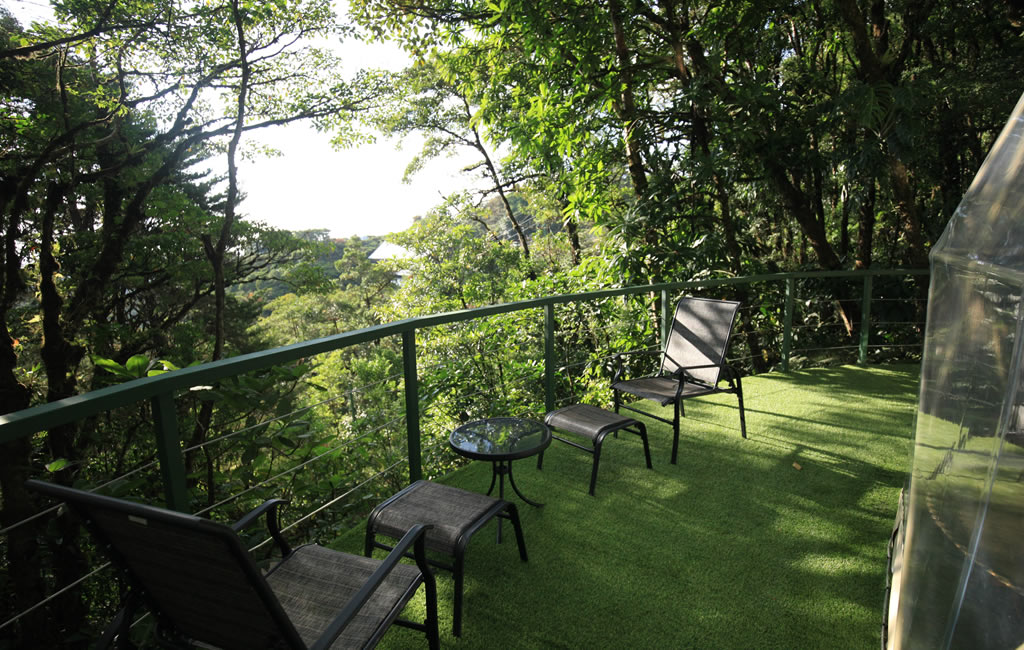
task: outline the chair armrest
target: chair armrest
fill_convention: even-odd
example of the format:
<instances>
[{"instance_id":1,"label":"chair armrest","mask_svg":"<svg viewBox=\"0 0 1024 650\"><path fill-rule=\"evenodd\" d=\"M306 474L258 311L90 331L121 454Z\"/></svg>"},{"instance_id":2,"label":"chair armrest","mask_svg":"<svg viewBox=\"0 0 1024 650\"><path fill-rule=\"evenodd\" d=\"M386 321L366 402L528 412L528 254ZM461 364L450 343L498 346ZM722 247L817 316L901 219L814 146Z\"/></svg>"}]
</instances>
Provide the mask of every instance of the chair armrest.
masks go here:
<instances>
[{"instance_id":1,"label":"chair armrest","mask_svg":"<svg viewBox=\"0 0 1024 650\"><path fill-rule=\"evenodd\" d=\"M706 364L682 367L679 367L670 375L674 378L678 378L687 379L688 371L697 369L720 368L726 368L728 365L724 364Z\"/></svg>"},{"instance_id":2,"label":"chair armrest","mask_svg":"<svg viewBox=\"0 0 1024 650\"><path fill-rule=\"evenodd\" d=\"M612 358L614 365L614 373L612 379L612 383L617 382L622 377L623 373L629 367L622 361L627 357L632 356L662 354L661 348L653 348L644 350L636 350L616 353Z\"/></svg>"},{"instance_id":3,"label":"chair armrest","mask_svg":"<svg viewBox=\"0 0 1024 650\"><path fill-rule=\"evenodd\" d=\"M121 648L136 647L127 642L131 627L135 619L135 614L143 600L138 589L130 588L124 596L122 606L104 630L101 637L91 646L95 650L105 650L109 648Z\"/></svg>"},{"instance_id":4,"label":"chair armrest","mask_svg":"<svg viewBox=\"0 0 1024 650\"><path fill-rule=\"evenodd\" d=\"M409 548L414 545L414 555L418 567L425 580L434 580L427 564L425 548L425 533L432 525L417 524L411 527L369 578L363 586L335 618L316 642L310 646L310 650L328 649L334 642L358 611L368 600L400 561Z\"/></svg>"},{"instance_id":5,"label":"chair armrest","mask_svg":"<svg viewBox=\"0 0 1024 650\"><path fill-rule=\"evenodd\" d=\"M292 549L281 533L277 514L279 506L287 504L288 500L280 499L269 499L230 526L237 533L251 526L266 513L268 531L274 541L280 549L284 558L291 554Z\"/></svg>"},{"instance_id":6,"label":"chair armrest","mask_svg":"<svg viewBox=\"0 0 1024 650\"><path fill-rule=\"evenodd\" d=\"M739 372L738 372L735 367L727 363L723 363L721 366L726 375L726 380L732 383L734 379L738 382L740 377Z\"/></svg>"},{"instance_id":7,"label":"chair armrest","mask_svg":"<svg viewBox=\"0 0 1024 650\"><path fill-rule=\"evenodd\" d=\"M730 386L734 385L735 381L739 381L739 375L735 368L724 362L720 364L707 364L678 368L671 374L672 378L680 380L680 385L686 382L705 384L706 382L695 380L690 377L688 371L697 369L718 368L723 371L724 379L729 382Z\"/></svg>"}]
</instances>

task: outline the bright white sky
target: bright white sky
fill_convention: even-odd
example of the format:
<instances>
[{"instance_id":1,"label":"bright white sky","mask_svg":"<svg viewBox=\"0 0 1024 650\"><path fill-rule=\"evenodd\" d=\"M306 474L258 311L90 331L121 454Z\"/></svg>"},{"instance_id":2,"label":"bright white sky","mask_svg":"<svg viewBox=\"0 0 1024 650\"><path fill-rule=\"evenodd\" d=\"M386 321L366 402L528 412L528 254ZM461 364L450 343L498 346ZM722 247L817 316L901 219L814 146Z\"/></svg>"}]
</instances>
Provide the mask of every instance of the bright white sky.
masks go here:
<instances>
[{"instance_id":1,"label":"bright white sky","mask_svg":"<svg viewBox=\"0 0 1024 650\"><path fill-rule=\"evenodd\" d=\"M410 226L415 216L424 216L428 209L441 202L442 195L461 189L466 183L458 175L459 165L453 160L434 161L415 176L410 184L403 184L401 180L405 168L415 152L415 143L409 142L403 150L396 151L394 143L383 141L353 150L333 151L329 143L330 136L301 125L291 125L251 137L282 151L282 156L241 162L239 169L240 186L247 195L240 208L249 220L262 221L272 226L288 230L329 229L334 237L348 237L354 235L380 235L404 230Z\"/></svg>"},{"instance_id":2,"label":"bright white sky","mask_svg":"<svg viewBox=\"0 0 1024 650\"><path fill-rule=\"evenodd\" d=\"M409 137L399 150L397 141L380 138L376 143L339 151L330 147L330 134L321 134L309 127L297 124L245 135L250 143L258 142L281 150L282 156L244 161L240 164L240 183L247 196L240 208L247 218L288 230L330 229L333 236L380 235L407 229L415 217L424 215L448 194L465 188L469 183L458 171L467 163L456 158L433 160L416 173L409 184L401 183L405 169L418 150L423 140ZM346 42L338 49L345 64L344 74L347 78L363 66L398 71L410 65L409 57L394 45Z\"/></svg>"},{"instance_id":3,"label":"bright white sky","mask_svg":"<svg viewBox=\"0 0 1024 650\"><path fill-rule=\"evenodd\" d=\"M303 125L291 125L246 135L242 143L267 145L280 151L282 156L239 161L239 182L246 197L239 209L246 219L288 230L329 229L335 238L356 235L381 235L404 230L411 225L414 217L423 215L446 195L464 188L470 183L458 171L464 164L455 159L434 160L417 173L410 184L403 184L401 179L408 163L418 150L418 142L408 139L403 149L396 150L396 142L380 139L376 144L335 152L329 143L330 137ZM344 72L351 75L360 66L400 70L409 63L407 56L395 46L377 44L345 43L340 51L344 60L353 62ZM52 18L48 3L43 0L0 0L24 24ZM339 16L343 16L345 2L337 2Z\"/></svg>"}]
</instances>

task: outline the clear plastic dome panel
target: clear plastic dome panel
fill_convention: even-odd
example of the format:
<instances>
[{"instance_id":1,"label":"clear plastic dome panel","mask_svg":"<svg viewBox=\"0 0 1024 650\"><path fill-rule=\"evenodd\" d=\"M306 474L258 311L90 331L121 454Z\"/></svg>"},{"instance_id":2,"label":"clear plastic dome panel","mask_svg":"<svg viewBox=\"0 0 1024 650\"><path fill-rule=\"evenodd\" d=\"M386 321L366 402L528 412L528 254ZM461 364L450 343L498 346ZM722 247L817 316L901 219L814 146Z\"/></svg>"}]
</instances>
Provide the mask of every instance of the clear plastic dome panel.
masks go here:
<instances>
[{"instance_id":1,"label":"clear plastic dome panel","mask_svg":"<svg viewBox=\"0 0 1024 650\"><path fill-rule=\"evenodd\" d=\"M1022 98L932 253L932 273L918 412L916 420L903 574L895 629L888 633L898 648L1018 648L1024 646L1024 417L1024 393L1021 298L1024 293L1024 102Z\"/></svg>"}]
</instances>

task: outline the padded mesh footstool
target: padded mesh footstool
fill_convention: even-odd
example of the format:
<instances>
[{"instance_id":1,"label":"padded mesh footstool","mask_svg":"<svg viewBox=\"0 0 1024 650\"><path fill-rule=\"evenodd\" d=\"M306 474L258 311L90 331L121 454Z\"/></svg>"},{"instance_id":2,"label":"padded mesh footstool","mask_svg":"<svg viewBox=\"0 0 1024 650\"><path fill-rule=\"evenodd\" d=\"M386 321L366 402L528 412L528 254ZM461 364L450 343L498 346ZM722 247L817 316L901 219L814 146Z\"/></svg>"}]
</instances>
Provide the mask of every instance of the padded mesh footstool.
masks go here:
<instances>
[{"instance_id":1,"label":"padded mesh footstool","mask_svg":"<svg viewBox=\"0 0 1024 650\"><path fill-rule=\"evenodd\" d=\"M425 533L425 545L427 550L451 556L455 562L450 566L428 557L429 564L452 572L454 580L453 636L461 636L462 607L464 578L463 573L465 549L473 535L492 518L497 517L510 520L514 528L520 557L524 563L528 559L519 516L515 505L503 500L441 484L422 480L413 483L377 506L371 513L368 519L365 541L365 556L370 557L374 548L389 550L393 547L377 541L377 535L399 540L414 522L431 526Z\"/></svg>"},{"instance_id":2,"label":"padded mesh footstool","mask_svg":"<svg viewBox=\"0 0 1024 650\"><path fill-rule=\"evenodd\" d=\"M642 439L647 469L652 468L649 446L645 425L637 420L587 404L578 404L565 407L548 413L545 418L545 423L551 428L576 434L590 440L592 444L592 449L552 433L553 438L592 454L594 458L590 482L589 495L594 496L602 443L607 435L621 430L636 434ZM543 452L540 453L537 465L538 469L542 469Z\"/></svg>"}]
</instances>

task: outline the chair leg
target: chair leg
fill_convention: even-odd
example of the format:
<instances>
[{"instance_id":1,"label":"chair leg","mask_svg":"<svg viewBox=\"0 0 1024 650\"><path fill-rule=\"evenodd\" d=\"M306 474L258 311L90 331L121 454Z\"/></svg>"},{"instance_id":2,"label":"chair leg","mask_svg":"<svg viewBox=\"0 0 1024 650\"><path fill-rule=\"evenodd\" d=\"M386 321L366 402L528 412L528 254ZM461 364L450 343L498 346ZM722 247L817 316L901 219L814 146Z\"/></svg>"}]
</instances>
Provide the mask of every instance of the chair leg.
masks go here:
<instances>
[{"instance_id":1,"label":"chair leg","mask_svg":"<svg viewBox=\"0 0 1024 650\"><path fill-rule=\"evenodd\" d=\"M648 469L652 469L652 464L648 439L646 431L646 425L641 422L637 422L638 430L637 434L641 437L643 444L646 462L646 466Z\"/></svg>"},{"instance_id":2,"label":"chair leg","mask_svg":"<svg viewBox=\"0 0 1024 650\"><path fill-rule=\"evenodd\" d=\"M677 400L674 404L673 433L673 442L671 456L671 464L677 464L677 458L679 441L681 401Z\"/></svg>"},{"instance_id":3,"label":"chair leg","mask_svg":"<svg viewBox=\"0 0 1024 650\"><path fill-rule=\"evenodd\" d=\"M436 581L433 573L430 568L425 549L425 539L421 536L415 543L413 554L416 564L422 575L426 601L426 619L423 626L430 650L439 650L439 631L437 607L437 598Z\"/></svg>"},{"instance_id":4,"label":"chair leg","mask_svg":"<svg viewBox=\"0 0 1024 650\"><path fill-rule=\"evenodd\" d=\"M747 437L745 421L745 415L741 382L738 376L736 378L736 392L738 400L741 429L741 435L745 440Z\"/></svg>"},{"instance_id":5,"label":"chair leg","mask_svg":"<svg viewBox=\"0 0 1024 650\"><path fill-rule=\"evenodd\" d=\"M101 637L94 647L99 649L114 648L135 648L130 639L130 630L136 611L142 600L134 590L129 590L123 600L125 604L117 613L105 629Z\"/></svg>"},{"instance_id":6,"label":"chair leg","mask_svg":"<svg viewBox=\"0 0 1024 650\"><path fill-rule=\"evenodd\" d=\"M457 637L461 637L463 599L464 581L464 556L460 551L456 556L453 568L454 587L453 610L453 636Z\"/></svg>"},{"instance_id":7,"label":"chair leg","mask_svg":"<svg viewBox=\"0 0 1024 650\"><path fill-rule=\"evenodd\" d=\"M595 496L595 490L599 464L603 438L595 441L593 453L594 457L590 482L589 492L590 496Z\"/></svg>"},{"instance_id":8,"label":"chair leg","mask_svg":"<svg viewBox=\"0 0 1024 650\"><path fill-rule=\"evenodd\" d=\"M437 609L437 598L436 581L432 579L425 582L426 588L427 620L424 622L427 628L426 633L430 650L439 650L440 646L439 639L439 625Z\"/></svg>"}]
</instances>

